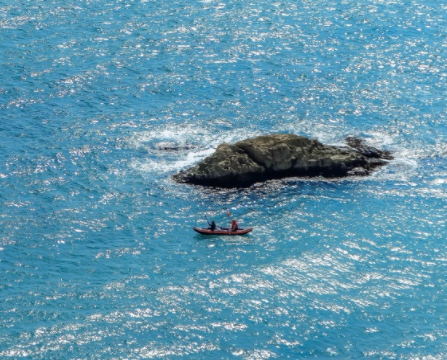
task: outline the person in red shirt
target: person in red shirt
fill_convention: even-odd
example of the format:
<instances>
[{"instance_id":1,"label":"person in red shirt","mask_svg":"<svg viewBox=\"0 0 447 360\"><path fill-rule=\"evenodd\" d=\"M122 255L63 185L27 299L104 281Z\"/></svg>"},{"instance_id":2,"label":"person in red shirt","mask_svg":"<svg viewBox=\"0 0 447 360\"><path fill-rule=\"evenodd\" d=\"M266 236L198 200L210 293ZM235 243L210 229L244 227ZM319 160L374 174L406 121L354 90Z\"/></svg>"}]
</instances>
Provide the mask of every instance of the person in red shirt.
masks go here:
<instances>
[{"instance_id":1,"label":"person in red shirt","mask_svg":"<svg viewBox=\"0 0 447 360\"><path fill-rule=\"evenodd\" d=\"M237 231L239 229L238 227L238 223L236 219L233 219L231 225L230 231L233 232Z\"/></svg>"}]
</instances>

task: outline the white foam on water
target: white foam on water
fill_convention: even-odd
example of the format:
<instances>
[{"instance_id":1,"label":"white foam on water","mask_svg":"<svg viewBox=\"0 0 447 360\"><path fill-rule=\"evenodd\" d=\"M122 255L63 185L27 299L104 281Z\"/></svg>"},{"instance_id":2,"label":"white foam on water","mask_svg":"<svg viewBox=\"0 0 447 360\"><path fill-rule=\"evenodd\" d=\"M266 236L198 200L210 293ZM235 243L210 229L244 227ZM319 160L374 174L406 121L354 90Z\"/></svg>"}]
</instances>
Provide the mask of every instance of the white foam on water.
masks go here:
<instances>
[{"instance_id":1,"label":"white foam on water","mask_svg":"<svg viewBox=\"0 0 447 360\"><path fill-rule=\"evenodd\" d=\"M374 131L372 132L367 133L367 134L372 137L369 139L365 139L365 141L368 145L380 147L380 148L388 146L395 144L395 137L385 132L375 131Z\"/></svg>"},{"instance_id":2,"label":"white foam on water","mask_svg":"<svg viewBox=\"0 0 447 360\"><path fill-rule=\"evenodd\" d=\"M146 173L155 172L159 173L163 173L170 172L174 170L180 170L189 166L193 165L214 152L214 149L210 148L199 151L193 151L188 153L185 158L177 160L171 161L167 159L153 160L136 161L132 162L131 167L134 169L142 171Z\"/></svg>"},{"instance_id":3,"label":"white foam on water","mask_svg":"<svg viewBox=\"0 0 447 360\"><path fill-rule=\"evenodd\" d=\"M167 125L165 129L160 131L153 130L136 133L128 139L128 144L135 149L144 149L151 152L147 159L132 161L131 166L134 169L139 170L145 173L164 173L178 171L195 164L214 152L216 147L222 143L233 143L249 137L260 135L260 133L250 132L241 132L238 128L224 133L219 131L215 133L207 129L195 126ZM198 147L192 150L166 151L154 149L154 143L172 142L180 147L186 145L193 145Z\"/></svg>"},{"instance_id":4,"label":"white foam on water","mask_svg":"<svg viewBox=\"0 0 447 360\"><path fill-rule=\"evenodd\" d=\"M260 135L260 132L248 131L241 131L240 129L236 129L225 132L214 132L211 130L195 125L173 125L166 125L163 130L153 130L136 133L127 140L128 144L134 148L147 148L149 143L160 142L174 142L179 145L192 144L196 144L200 147L204 148L211 147L216 147L221 143L225 142L232 143L243 139L249 137Z\"/></svg>"},{"instance_id":5,"label":"white foam on water","mask_svg":"<svg viewBox=\"0 0 447 360\"><path fill-rule=\"evenodd\" d=\"M132 147L137 149L140 148L147 148L149 143L155 141L174 141L178 144L185 144L188 140L193 139L201 135L201 129L196 129L186 128L179 126L174 126L161 130L157 130L145 131L137 133L132 136L128 139L128 144Z\"/></svg>"}]
</instances>

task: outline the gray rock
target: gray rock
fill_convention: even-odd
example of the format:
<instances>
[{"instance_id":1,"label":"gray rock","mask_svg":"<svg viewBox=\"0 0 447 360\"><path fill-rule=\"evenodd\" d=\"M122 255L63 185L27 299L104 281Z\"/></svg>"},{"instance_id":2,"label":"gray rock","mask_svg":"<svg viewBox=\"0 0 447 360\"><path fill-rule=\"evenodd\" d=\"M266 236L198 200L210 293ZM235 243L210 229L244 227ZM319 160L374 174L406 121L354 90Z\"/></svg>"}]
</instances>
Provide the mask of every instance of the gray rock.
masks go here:
<instances>
[{"instance_id":1,"label":"gray rock","mask_svg":"<svg viewBox=\"0 0 447 360\"><path fill-rule=\"evenodd\" d=\"M385 159L391 160L393 158L390 152L377 149L371 146L365 144L364 140L358 138L353 136L348 136L345 140L349 146L368 158L372 158Z\"/></svg>"},{"instance_id":2,"label":"gray rock","mask_svg":"<svg viewBox=\"0 0 447 360\"><path fill-rule=\"evenodd\" d=\"M179 182L205 185L210 186L233 187L245 187L257 182L271 179L295 176L309 177L313 176L338 177L357 175L367 175L372 167L383 165L385 161L375 155L364 154L357 149L345 147L344 148L324 145L317 140L291 134L275 134L243 140L232 145L226 143L219 145L215 152L193 167L174 175L174 179ZM370 159L375 159L371 163ZM370 147L371 152L374 148Z\"/></svg>"},{"instance_id":3,"label":"gray rock","mask_svg":"<svg viewBox=\"0 0 447 360\"><path fill-rule=\"evenodd\" d=\"M155 145L155 149L162 151L167 151L172 152L179 151L183 151L195 149L197 147L194 145L180 145L173 142L160 142Z\"/></svg>"},{"instance_id":4,"label":"gray rock","mask_svg":"<svg viewBox=\"0 0 447 360\"><path fill-rule=\"evenodd\" d=\"M347 174L349 176L365 176L369 174L369 171L366 169L361 167L357 167L348 171Z\"/></svg>"},{"instance_id":5,"label":"gray rock","mask_svg":"<svg viewBox=\"0 0 447 360\"><path fill-rule=\"evenodd\" d=\"M242 183L249 182L256 178L262 177L265 172L264 168L253 160L241 149L234 145L223 143L217 147L215 153L209 156L195 166L191 168L185 173L180 173L176 180L181 180L183 177L184 182L189 182L199 184L231 187L233 183L238 182Z\"/></svg>"}]
</instances>

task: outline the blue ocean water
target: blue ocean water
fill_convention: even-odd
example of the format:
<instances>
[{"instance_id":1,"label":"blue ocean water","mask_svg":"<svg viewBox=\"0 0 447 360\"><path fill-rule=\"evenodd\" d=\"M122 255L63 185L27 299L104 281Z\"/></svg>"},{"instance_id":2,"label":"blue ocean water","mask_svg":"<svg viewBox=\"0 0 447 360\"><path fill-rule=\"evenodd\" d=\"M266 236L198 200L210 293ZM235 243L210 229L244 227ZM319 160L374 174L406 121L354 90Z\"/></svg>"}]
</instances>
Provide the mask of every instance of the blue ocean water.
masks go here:
<instances>
[{"instance_id":1,"label":"blue ocean water","mask_svg":"<svg viewBox=\"0 0 447 360\"><path fill-rule=\"evenodd\" d=\"M276 1L96 0L1 0L0 11L0 358L9 359L362 359L447 359L447 247L446 243L447 191L447 5L435 0L282 0ZM247 189L219 190L174 183L170 176L211 154L218 144L274 132L293 133L312 137L329 144L342 144L347 135L358 135L374 146L394 151L395 159L368 178L270 181ZM193 225L206 226L205 215L224 225L228 208L243 226L255 226L248 236L207 238L191 231ZM167 144L178 151L163 150Z\"/></svg>"}]
</instances>

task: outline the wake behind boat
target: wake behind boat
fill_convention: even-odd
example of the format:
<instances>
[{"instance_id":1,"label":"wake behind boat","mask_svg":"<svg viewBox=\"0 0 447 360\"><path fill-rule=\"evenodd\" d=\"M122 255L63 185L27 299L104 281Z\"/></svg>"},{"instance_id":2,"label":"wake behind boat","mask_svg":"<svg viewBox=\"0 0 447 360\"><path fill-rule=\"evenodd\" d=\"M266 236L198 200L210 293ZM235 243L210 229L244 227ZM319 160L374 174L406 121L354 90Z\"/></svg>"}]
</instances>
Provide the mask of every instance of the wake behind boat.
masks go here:
<instances>
[{"instance_id":1,"label":"wake behind boat","mask_svg":"<svg viewBox=\"0 0 447 360\"><path fill-rule=\"evenodd\" d=\"M252 231L253 229L254 228L241 229L235 230L237 231L232 231L232 232L227 229L219 229L211 230L207 228L201 228L193 227L194 230L199 233L205 235L243 235L248 233Z\"/></svg>"}]
</instances>

